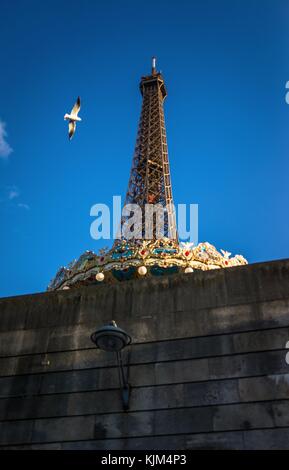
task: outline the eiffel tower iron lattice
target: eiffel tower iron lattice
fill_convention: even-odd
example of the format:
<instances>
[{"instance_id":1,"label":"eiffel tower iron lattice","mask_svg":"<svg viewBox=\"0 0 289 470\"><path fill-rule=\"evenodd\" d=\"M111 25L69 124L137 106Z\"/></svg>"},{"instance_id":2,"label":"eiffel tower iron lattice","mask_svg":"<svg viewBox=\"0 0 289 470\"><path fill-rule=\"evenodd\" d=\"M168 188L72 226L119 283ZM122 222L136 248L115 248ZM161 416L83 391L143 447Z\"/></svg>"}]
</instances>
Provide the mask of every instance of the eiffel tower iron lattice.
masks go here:
<instances>
[{"instance_id":1,"label":"eiffel tower iron lattice","mask_svg":"<svg viewBox=\"0 0 289 470\"><path fill-rule=\"evenodd\" d=\"M141 209L142 215L141 227L138 227L139 238L148 239L153 239L165 237L178 241L173 201L169 162L163 103L167 95L165 84L161 73L156 71L156 59L152 58L152 75L142 77L140 84L140 90L143 97L142 107L135 149L125 202L125 206L135 203ZM129 238L128 230L124 229L131 214L131 210L127 215L121 218L122 238ZM163 225L159 231L157 227L157 214L163 214ZM148 217L155 210L154 218Z\"/></svg>"}]
</instances>

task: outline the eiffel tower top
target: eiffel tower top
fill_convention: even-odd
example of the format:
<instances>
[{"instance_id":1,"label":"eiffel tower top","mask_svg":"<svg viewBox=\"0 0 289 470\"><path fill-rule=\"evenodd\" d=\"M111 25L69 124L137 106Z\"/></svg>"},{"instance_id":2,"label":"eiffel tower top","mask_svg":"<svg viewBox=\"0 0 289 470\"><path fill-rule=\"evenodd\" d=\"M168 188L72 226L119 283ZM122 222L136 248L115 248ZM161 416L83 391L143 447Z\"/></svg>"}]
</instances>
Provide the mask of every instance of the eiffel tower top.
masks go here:
<instances>
[{"instance_id":1,"label":"eiffel tower top","mask_svg":"<svg viewBox=\"0 0 289 470\"><path fill-rule=\"evenodd\" d=\"M151 75L145 76L141 77L140 88L142 95L143 95L145 88L148 84L154 83L158 82L162 93L163 99L164 100L167 95L167 93L163 77L162 76L161 72L157 72L156 63L156 57L152 57L152 64Z\"/></svg>"},{"instance_id":2,"label":"eiffel tower top","mask_svg":"<svg viewBox=\"0 0 289 470\"><path fill-rule=\"evenodd\" d=\"M48 290L55 290L68 289L104 281L109 283L148 276L163 275L185 272L190 273L196 270L207 270L224 268L248 264L240 254L230 258L230 253L222 250L222 254L213 246L206 242L200 243L194 247L188 243L179 244L174 212L163 105L167 93L163 77L156 69L156 58L152 57L152 75L142 76L140 84L140 89L143 99L135 148L125 202L126 206L133 204L139 206L142 216L137 227L137 235L132 238L128 237L131 227L128 223L130 214L121 217L121 235L110 250L100 250L99 255L89 250L66 267L60 268L55 277L48 286ZM146 206L166 208L162 235L160 236L154 217L152 223L148 223L146 212Z\"/></svg>"}]
</instances>

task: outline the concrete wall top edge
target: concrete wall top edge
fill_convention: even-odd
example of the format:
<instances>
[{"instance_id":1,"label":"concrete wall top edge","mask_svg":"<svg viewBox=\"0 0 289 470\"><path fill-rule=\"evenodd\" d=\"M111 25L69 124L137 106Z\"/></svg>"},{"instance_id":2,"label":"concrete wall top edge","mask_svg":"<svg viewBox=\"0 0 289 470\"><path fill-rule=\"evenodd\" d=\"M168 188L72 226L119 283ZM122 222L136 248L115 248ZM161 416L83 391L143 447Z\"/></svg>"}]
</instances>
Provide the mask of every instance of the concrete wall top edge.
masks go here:
<instances>
[{"instance_id":1,"label":"concrete wall top edge","mask_svg":"<svg viewBox=\"0 0 289 470\"><path fill-rule=\"evenodd\" d=\"M80 293L86 293L96 292L96 290L106 289L131 288L131 285L138 285L141 287L148 288L152 285L162 284L167 281L174 283L182 282L184 279L188 278L192 283L201 281L205 282L212 278L218 277L222 278L223 274L227 276L236 272L239 272L243 274L265 270L272 272L286 270L289 279L289 258L285 259L254 263L246 265L207 271L196 271L190 274L181 274L166 276L146 278L142 279L129 281L113 284L101 284L93 286L89 286L73 289L63 292L59 291L51 292L41 292L5 297L0 297L0 306L2 301L3 302L22 300L34 300L38 297L48 296L53 297L57 296L61 293L65 295L77 295Z\"/></svg>"},{"instance_id":2,"label":"concrete wall top edge","mask_svg":"<svg viewBox=\"0 0 289 470\"><path fill-rule=\"evenodd\" d=\"M243 330L246 323L248 329L258 328L260 321L264 322L263 303L283 301L284 307L277 306L268 313L268 327L288 324L287 301L289 297L289 259L283 260L224 269L129 281L112 285L100 285L62 291L41 293L0 299L0 330L5 331L44 328L53 328L71 325L91 325L109 321L113 318L118 322L120 320L124 327L135 323L139 330L139 322L154 324L149 329L159 330L158 337L164 326L164 320L168 330L179 336L185 333L178 331L181 313L183 319L198 327L198 331L193 331L195 335L204 334L204 329L210 317L211 333L222 328L234 327Z\"/></svg>"}]
</instances>

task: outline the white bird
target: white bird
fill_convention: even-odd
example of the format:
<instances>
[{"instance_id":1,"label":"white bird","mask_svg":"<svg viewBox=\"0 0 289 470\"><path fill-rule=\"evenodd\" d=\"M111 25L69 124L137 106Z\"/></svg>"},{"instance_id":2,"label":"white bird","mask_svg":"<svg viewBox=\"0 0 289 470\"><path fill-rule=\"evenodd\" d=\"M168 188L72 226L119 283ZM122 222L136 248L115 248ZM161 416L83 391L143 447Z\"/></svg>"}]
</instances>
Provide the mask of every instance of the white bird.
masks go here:
<instances>
[{"instance_id":1,"label":"white bird","mask_svg":"<svg viewBox=\"0 0 289 470\"><path fill-rule=\"evenodd\" d=\"M76 121L81 121L81 118L77 116L81 106L80 97L78 97L76 102L73 107L70 114L67 114L67 112L64 116L64 120L69 120L69 139L70 141L75 132L76 126Z\"/></svg>"}]
</instances>

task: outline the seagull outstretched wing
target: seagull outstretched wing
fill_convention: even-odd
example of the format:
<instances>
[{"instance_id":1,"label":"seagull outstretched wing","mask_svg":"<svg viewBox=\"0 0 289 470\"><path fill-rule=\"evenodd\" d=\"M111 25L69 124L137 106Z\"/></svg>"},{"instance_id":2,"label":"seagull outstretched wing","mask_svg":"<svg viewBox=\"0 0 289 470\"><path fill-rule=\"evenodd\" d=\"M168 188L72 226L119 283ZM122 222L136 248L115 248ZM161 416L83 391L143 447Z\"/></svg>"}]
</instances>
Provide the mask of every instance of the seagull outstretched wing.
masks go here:
<instances>
[{"instance_id":1,"label":"seagull outstretched wing","mask_svg":"<svg viewBox=\"0 0 289 470\"><path fill-rule=\"evenodd\" d=\"M75 132L76 126L76 122L74 121L69 121L69 139L70 141L73 136Z\"/></svg>"},{"instance_id":2,"label":"seagull outstretched wing","mask_svg":"<svg viewBox=\"0 0 289 470\"><path fill-rule=\"evenodd\" d=\"M71 115L73 116L77 116L80 109L81 105L80 97L78 97L76 102L73 107L71 111Z\"/></svg>"}]
</instances>

